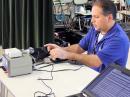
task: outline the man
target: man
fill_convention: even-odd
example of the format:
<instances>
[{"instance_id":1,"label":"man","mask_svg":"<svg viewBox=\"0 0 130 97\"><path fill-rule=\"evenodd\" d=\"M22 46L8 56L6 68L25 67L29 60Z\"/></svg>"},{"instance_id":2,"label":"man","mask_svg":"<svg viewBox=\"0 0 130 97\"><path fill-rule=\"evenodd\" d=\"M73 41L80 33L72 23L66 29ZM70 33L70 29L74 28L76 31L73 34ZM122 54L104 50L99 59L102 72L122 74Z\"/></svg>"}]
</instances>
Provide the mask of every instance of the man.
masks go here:
<instances>
[{"instance_id":1,"label":"man","mask_svg":"<svg viewBox=\"0 0 130 97\"><path fill-rule=\"evenodd\" d=\"M76 60L94 69L99 72L100 72L110 64L114 63L123 66L121 67L125 67L127 61L129 46L129 40L126 34L122 28L115 22L116 16L116 8L114 4L111 0L95 0L92 7L92 19L91 21L93 25L90 29L85 37L81 39L79 43L77 44L72 45L68 47L60 47L54 44L46 44L47 47L50 52L50 56L55 60L57 58L63 59ZM87 51L87 54L84 54L85 51Z\"/></svg>"}]
</instances>

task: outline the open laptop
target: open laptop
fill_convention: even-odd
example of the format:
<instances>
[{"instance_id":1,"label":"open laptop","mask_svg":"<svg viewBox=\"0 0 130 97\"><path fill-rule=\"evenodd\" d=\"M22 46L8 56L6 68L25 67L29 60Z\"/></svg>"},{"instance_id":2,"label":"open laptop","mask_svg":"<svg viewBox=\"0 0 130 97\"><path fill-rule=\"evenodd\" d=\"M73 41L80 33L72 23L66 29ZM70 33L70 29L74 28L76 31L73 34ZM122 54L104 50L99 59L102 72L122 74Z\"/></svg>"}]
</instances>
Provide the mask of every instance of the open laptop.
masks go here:
<instances>
[{"instance_id":1,"label":"open laptop","mask_svg":"<svg viewBox=\"0 0 130 97\"><path fill-rule=\"evenodd\" d=\"M81 93L76 94L69 96L66 97L130 97L130 70L128 70L124 68L122 68L118 65L111 65L102 72L88 85L81 91Z\"/></svg>"}]
</instances>

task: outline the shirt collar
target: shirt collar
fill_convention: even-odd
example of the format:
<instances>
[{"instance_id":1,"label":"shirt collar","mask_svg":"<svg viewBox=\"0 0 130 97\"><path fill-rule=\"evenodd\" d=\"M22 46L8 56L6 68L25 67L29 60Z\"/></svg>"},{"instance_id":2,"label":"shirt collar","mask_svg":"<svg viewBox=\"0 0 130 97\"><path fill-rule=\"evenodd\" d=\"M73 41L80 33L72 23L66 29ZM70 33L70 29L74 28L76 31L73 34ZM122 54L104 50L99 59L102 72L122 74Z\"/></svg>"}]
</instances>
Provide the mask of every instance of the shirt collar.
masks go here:
<instances>
[{"instance_id":1,"label":"shirt collar","mask_svg":"<svg viewBox=\"0 0 130 97\"><path fill-rule=\"evenodd\" d=\"M107 33L104 37L105 39L111 37L116 34L116 32L118 24L116 23L110 28L112 29L109 29Z\"/></svg>"},{"instance_id":2,"label":"shirt collar","mask_svg":"<svg viewBox=\"0 0 130 97\"><path fill-rule=\"evenodd\" d=\"M102 37L104 38L100 40L103 41L103 40L111 37L116 34L117 30L116 32L118 24L116 22L108 31L104 37ZM101 31L96 31L96 37L100 32Z\"/></svg>"}]
</instances>

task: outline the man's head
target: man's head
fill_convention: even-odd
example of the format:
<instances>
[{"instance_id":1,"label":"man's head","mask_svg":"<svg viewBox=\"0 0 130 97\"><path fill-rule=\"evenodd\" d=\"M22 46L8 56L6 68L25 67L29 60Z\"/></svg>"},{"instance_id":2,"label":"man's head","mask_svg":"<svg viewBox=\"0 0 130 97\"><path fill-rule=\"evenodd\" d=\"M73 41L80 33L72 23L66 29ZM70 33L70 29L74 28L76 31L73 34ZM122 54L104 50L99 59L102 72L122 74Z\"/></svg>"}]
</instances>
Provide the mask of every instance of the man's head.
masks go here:
<instances>
[{"instance_id":1,"label":"man's head","mask_svg":"<svg viewBox=\"0 0 130 97\"><path fill-rule=\"evenodd\" d=\"M92 22L93 26L97 29L95 30L104 30L104 31L109 29L109 25L110 27L112 23L113 25L113 20L114 22L116 18L116 14L117 12L116 7L112 1L110 0L94 0L92 8Z\"/></svg>"}]
</instances>

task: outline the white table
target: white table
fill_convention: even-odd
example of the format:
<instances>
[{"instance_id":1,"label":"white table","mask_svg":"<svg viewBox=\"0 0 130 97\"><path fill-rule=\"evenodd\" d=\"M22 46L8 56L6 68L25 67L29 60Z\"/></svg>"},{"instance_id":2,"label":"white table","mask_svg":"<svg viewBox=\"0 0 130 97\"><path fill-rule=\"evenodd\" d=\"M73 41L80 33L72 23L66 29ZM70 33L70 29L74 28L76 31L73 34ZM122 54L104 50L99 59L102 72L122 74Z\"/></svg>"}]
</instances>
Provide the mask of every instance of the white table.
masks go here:
<instances>
[{"instance_id":1,"label":"white table","mask_svg":"<svg viewBox=\"0 0 130 97\"><path fill-rule=\"evenodd\" d=\"M24 75L10 78L4 73L2 69L0 69L0 80L1 86L0 97L34 97L34 92L39 91L41 91L45 93L49 93L50 91L50 89L45 86L42 82L42 81L36 79L40 78L44 78L43 79L47 78L47 79L51 78L51 74L50 72L40 71L33 71L32 74ZM78 93L87 85L96 77L99 73L93 70L86 66L83 66L82 68L76 71L66 71L54 72L52 73L53 77L53 80L44 80L45 83L50 87L51 87L53 92L55 93L56 97L65 97L65 96L73 94ZM55 64L54 66L54 70L63 69L76 69L80 67L76 65L72 65L69 63L62 63L60 64ZM47 70L51 70L52 68L51 66L46 68Z\"/></svg>"}]
</instances>

